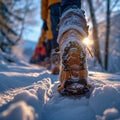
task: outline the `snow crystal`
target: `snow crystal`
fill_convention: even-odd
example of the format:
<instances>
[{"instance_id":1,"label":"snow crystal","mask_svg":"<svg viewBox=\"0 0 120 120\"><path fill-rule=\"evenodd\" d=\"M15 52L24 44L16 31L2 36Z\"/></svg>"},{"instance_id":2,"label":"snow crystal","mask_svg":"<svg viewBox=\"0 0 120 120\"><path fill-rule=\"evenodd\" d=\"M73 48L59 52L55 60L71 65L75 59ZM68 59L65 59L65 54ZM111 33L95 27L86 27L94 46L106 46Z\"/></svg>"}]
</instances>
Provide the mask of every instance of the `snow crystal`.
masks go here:
<instances>
[{"instance_id":1,"label":"snow crystal","mask_svg":"<svg viewBox=\"0 0 120 120\"><path fill-rule=\"evenodd\" d=\"M47 102L51 96L51 80L49 79L44 79L44 80L37 83L40 85L37 91L39 99L41 100L43 104Z\"/></svg>"},{"instance_id":2,"label":"snow crystal","mask_svg":"<svg viewBox=\"0 0 120 120\"><path fill-rule=\"evenodd\" d=\"M21 101L22 102L18 102L14 104L11 104L11 105L7 110L3 111L0 115L0 120L35 120L37 117L37 115L36 115L33 107L27 105L25 102Z\"/></svg>"},{"instance_id":3,"label":"snow crystal","mask_svg":"<svg viewBox=\"0 0 120 120\"><path fill-rule=\"evenodd\" d=\"M82 27L84 26L80 25L80 21L82 20L82 23L83 25L87 23L86 22L85 19L83 22L82 17L84 18L84 16L81 10L79 9L71 9L73 8L70 9L63 13L60 19L60 23L59 32L58 36L57 41L59 44L59 39L60 41L62 35L67 31L71 29L74 30L78 30L76 31L80 32L79 37L82 33L82 36L87 37L87 31L84 29L87 29ZM73 13L71 17L67 17L64 21L64 17L70 14L72 12L78 15L75 16Z\"/></svg>"},{"instance_id":4,"label":"snow crystal","mask_svg":"<svg viewBox=\"0 0 120 120\"><path fill-rule=\"evenodd\" d=\"M7 66L7 62L3 63L1 61L0 66L0 68L6 66L4 70L0 71L0 120L55 120L120 120L120 75L110 74L99 72L89 72L89 78L90 78L88 82L93 84L94 89L89 99L85 97L68 97L62 96L58 93L56 89L59 83L57 75L53 75L48 71L46 69L40 68L34 66L28 65L22 66L24 65L19 64Z\"/></svg>"},{"instance_id":5,"label":"snow crystal","mask_svg":"<svg viewBox=\"0 0 120 120\"><path fill-rule=\"evenodd\" d=\"M36 109L40 109L38 108L39 104L38 97L30 92L26 90L24 91L23 91L15 96L13 102L23 101L27 103L27 104L32 106L36 108Z\"/></svg>"},{"instance_id":6,"label":"snow crystal","mask_svg":"<svg viewBox=\"0 0 120 120\"><path fill-rule=\"evenodd\" d=\"M109 108L111 109L106 109L103 114L103 116L97 116L97 120L119 120L120 118L120 114L118 110L114 108Z\"/></svg>"},{"instance_id":7,"label":"snow crystal","mask_svg":"<svg viewBox=\"0 0 120 120\"><path fill-rule=\"evenodd\" d=\"M102 113L105 109L115 107L119 110L120 110L119 105L120 107L120 94L115 88L110 85L104 85L103 87L99 87L95 89L94 90L91 96L90 101L90 105L92 109L92 111L93 109L95 113L96 111L96 114L102 114Z\"/></svg>"},{"instance_id":8,"label":"snow crystal","mask_svg":"<svg viewBox=\"0 0 120 120\"><path fill-rule=\"evenodd\" d=\"M115 119L119 117L120 119L120 115L117 109L113 108L112 109L108 109L104 111L104 115L106 120L110 119L108 120L112 119L111 120Z\"/></svg>"},{"instance_id":9,"label":"snow crystal","mask_svg":"<svg viewBox=\"0 0 120 120\"><path fill-rule=\"evenodd\" d=\"M14 100L15 102L21 100L27 101L31 99L33 100L31 101L36 101L38 99L37 96L36 96L30 92L26 90L24 91L23 91L15 96Z\"/></svg>"}]
</instances>

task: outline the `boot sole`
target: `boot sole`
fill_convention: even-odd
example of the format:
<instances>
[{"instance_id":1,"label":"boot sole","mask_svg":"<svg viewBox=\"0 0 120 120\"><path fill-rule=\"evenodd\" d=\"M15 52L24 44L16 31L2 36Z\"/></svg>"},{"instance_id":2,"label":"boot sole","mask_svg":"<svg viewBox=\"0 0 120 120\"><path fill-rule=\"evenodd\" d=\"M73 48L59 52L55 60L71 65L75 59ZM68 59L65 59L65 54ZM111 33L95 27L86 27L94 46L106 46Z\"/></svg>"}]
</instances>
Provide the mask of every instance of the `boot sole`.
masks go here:
<instances>
[{"instance_id":1,"label":"boot sole","mask_svg":"<svg viewBox=\"0 0 120 120\"><path fill-rule=\"evenodd\" d=\"M61 80L61 83L64 83L58 87L58 91L61 93L67 92L71 94L81 94L87 92L87 90L89 91L89 89L85 89L87 84L87 74L88 76L87 70L85 65L84 67L85 62L86 62L85 58L86 56L83 51L83 48L76 42L70 42L70 45L64 49L64 53L62 57L63 61L63 67L65 67L61 69L63 69L62 73L63 77L62 75L60 82Z\"/></svg>"}]
</instances>

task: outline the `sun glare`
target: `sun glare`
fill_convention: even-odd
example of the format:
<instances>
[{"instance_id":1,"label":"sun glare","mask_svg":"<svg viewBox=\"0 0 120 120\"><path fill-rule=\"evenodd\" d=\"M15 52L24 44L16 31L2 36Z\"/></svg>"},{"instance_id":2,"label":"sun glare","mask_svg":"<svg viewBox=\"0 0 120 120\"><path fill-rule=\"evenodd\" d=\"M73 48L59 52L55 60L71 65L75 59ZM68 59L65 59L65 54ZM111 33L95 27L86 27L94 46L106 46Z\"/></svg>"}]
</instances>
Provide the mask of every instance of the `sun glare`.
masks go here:
<instances>
[{"instance_id":1,"label":"sun glare","mask_svg":"<svg viewBox=\"0 0 120 120\"><path fill-rule=\"evenodd\" d=\"M84 38L83 41L84 44L88 46L91 46L93 43L93 41L88 38Z\"/></svg>"}]
</instances>

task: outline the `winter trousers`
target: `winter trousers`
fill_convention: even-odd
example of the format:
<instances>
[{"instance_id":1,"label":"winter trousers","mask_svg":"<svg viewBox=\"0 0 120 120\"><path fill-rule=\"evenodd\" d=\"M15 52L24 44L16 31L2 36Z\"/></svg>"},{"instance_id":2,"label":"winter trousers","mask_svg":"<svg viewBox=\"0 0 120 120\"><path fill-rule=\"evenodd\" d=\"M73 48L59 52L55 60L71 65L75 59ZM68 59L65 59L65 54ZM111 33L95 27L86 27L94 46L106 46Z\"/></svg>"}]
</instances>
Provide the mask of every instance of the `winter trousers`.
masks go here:
<instances>
[{"instance_id":1,"label":"winter trousers","mask_svg":"<svg viewBox=\"0 0 120 120\"><path fill-rule=\"evenodd\" d=\"M52 41L51 42L52 49L55 49L57 47L58 47L57 39L58 33L58 32L57 28L59 23L59 19L60 13L59 14L60 3L57 3L50 6L50 16L51 22L51 26L53 37Z\"/></svg>"}]
</instances>

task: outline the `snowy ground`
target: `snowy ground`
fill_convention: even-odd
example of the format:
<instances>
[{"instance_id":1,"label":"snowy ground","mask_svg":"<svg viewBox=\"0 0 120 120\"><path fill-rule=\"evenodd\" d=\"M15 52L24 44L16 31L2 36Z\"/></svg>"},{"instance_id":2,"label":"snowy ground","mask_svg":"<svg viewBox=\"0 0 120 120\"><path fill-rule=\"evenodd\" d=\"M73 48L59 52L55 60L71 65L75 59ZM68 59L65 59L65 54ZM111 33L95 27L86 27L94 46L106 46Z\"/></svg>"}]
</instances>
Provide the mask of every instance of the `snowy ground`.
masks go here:
<instances>
[{"instance_id":1,"label":"snowy ground","mask_svg":"<svg viewBox=\"0 0 120 120\"><path fill-rule=\"evenodd\" d=\"M85 97L80 98L78 97L64 97L60 95L59 94L56 90L57 85L59 84L58 79L58 75L52 75L49 71L44 68L38 66L30 65L29 64L22 61L15 63L10 64L10 63L1 60L0 63L0 120L120 120L120 75L118 74L111 74L96 72L89 72L89 82L94 85L94 89L89 99Z\"/></svg>"}]
</instances>

